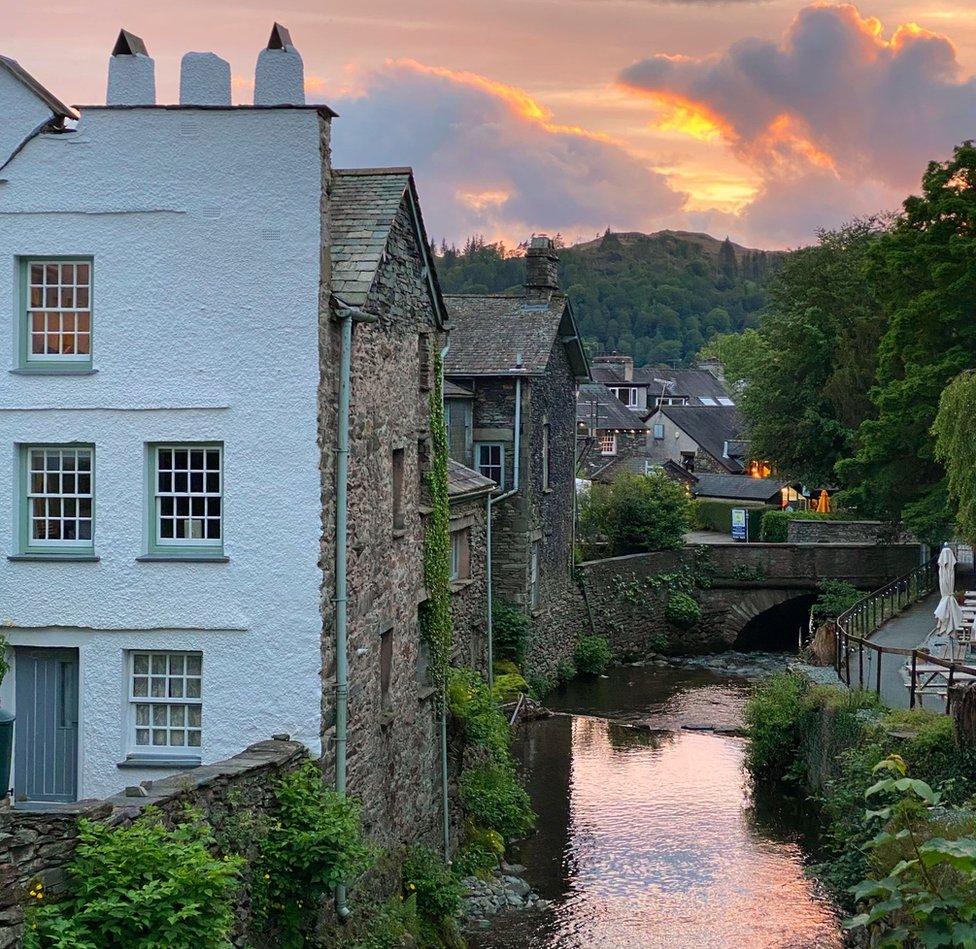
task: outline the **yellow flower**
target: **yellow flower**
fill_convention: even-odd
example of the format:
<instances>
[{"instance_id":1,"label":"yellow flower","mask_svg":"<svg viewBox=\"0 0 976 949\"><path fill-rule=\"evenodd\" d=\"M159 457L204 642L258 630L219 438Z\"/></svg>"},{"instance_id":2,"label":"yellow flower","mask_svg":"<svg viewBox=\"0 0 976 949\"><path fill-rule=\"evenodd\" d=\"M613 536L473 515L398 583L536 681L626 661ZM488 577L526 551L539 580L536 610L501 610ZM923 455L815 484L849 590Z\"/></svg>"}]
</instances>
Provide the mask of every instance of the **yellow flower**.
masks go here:
<instances>
[{"instance_id":1,"label":"yellow flower","mask_svg":"<svg viewBox=\"0 0 976 949\"><path fill-rule=\"evenodd\" d=\"M415 884L411 883L408 884L408 888L412 891L416 889L416 888Z\"/></svg>"},{"instance_id":2,"label":"yellow flower","mask_svg":"<svg viewBox=\"0 0 976 949\"><path fill-rule=\"evenodd\" d=\"M266 880L270 880L270 875L267 873L264 874L264 879Z\"/></svg>"}]
</instances>

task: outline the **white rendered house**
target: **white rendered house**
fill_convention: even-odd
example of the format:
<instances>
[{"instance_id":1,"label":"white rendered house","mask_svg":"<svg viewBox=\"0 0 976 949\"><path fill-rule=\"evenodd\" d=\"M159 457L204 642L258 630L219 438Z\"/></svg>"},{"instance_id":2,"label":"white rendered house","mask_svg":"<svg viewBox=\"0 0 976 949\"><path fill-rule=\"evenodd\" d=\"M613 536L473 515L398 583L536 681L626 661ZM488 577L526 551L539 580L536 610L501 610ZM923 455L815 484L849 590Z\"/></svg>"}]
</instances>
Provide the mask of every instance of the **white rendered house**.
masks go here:
<instances>
[{"instance_id":1,"label":"white rendered house","mask_svg":"<svg viewBox=\"0 0 976 949\"><path fill-rule=\"evenodd\" d=\"M103 796L129 784L234 754L250 742L286 731L319 754L322 715L320 450L316 440L324 196L331 111L303 103L301 60L284 31L276 30L258 62L254 106L230 106L230 68L213 54L190 54L184 59L179 106L155 105L153 63L139 39L123 32L111 59L107 106L68 108L10 60L0 60L0 615L14 667L0 690L0 704L16 713L13 784L18 802L53 802Z\"/></svg>"}]
</instances>

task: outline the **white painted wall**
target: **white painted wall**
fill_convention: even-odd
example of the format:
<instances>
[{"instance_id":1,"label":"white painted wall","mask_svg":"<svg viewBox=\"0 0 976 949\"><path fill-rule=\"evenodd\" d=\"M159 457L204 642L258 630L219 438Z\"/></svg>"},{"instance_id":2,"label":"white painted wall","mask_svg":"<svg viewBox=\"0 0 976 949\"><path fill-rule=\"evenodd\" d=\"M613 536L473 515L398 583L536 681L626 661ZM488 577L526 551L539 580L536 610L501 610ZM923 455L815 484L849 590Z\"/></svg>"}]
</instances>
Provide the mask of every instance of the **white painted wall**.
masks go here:
<instances>
[{"instance_id":1,"label":"white painted wall","mask_svg":"<svg viewBox=\"0 0 976 949\"><path fill-rule=\"evenodd\" d=\"M250 742L284 731L318 751L320 728L320 489L316 418L321 171L318 117L314 110L134 110L87 110L74 134L36 138L8 167L0 192L0 405L0 614L12 645L78 646L81 664L80 797L101 796L162 771L122 771L125 650L149 648L203 651L203 760L226 758ZM96 563L21 563L5 559L16 548L14 462L17 443L83 441L96 444ZM147 498L145 444L161 440L225 442L224 544L229 563L143 563ZM16 259L21 255L93 255L93 375L80 377L21 376L5 371L15 365ZM15 669L0 695L4 707L13 706Z\"/></svg>"},{"instance_id":2,"label":"white painted wall","mask_svg":"<svg viewBox=\"0 0 976 949\"><path fill-rule=\"evenodd\" d=\"M0 64L0 168L4 165L17 148L24 142L27 137L53 116L48 106Z\"/></svg>"},{"instance_id":3,"label":"white painted wall","mask_svg":"<svg viewBox=\"0 0 976 949\"><path fill-rule=\"evenodd\" d=\"M648 455L655 464L663 464L666 460L671 460L678 464L682 463L681 452L695 452L698 448L698 444L680 428L667 416L658 410L647 420L646 425L648 430L647 437ZM653 436L655 424L664 424L664 440L656 440Z\"/></svg>"}]
</instances>

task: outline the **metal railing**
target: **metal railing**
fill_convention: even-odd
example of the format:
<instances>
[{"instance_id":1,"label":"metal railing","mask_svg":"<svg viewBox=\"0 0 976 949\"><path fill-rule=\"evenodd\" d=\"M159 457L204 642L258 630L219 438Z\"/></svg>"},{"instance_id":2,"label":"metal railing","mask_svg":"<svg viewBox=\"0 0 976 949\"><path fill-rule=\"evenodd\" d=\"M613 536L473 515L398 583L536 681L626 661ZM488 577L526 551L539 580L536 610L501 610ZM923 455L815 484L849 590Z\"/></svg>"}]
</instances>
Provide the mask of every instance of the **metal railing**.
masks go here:
<instances>
[{"instance_id":1,"label":"metal railing","mask_svg":"<svg viewBox=\"0 0 976 949\"><path fill-rule=\"evenodd\" d=\"M938 563L936 557L867 595L838 616L834 624L835 636L835 667L838 677L850 687L854 679L860 689L870 688L881 697L882 657L886 655L905 657L910 668L910 709L921 703L920 680L923 686L931 683L935 676L919 672L919 663L947 670L945 713L950 711L952 689L956 673L976 676L976 668L954 660L939 658L919 648L909 649L879 645L868 638L884 623L910 605L922 599L938 589ZM875 653L874 682L865 683L865 652ZM852 665L856 665L856 677L852 671Z\"/></svg>"}]
</instances>

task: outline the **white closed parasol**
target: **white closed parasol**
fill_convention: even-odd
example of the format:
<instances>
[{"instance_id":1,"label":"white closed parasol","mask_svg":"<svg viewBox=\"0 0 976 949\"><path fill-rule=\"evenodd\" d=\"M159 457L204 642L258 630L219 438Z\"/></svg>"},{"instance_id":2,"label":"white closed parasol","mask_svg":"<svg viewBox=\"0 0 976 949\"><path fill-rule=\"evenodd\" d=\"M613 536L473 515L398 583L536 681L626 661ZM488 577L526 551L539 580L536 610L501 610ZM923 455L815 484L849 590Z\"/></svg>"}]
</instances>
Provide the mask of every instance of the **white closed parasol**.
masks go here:
<instances>
[{"instance_id":1,"label":"white closed parasol","mask_svg":"<svg viewBox=\"0 0 976 949\"><path fill-rule=\"evenodd\" d=\"M939 586L941 595L940 601L935 611L938 632L950 634L963 627L963 619L960 607L955 597L955 575L956 557L949 546L945 544L938 559Z\"/></svg>"}]
</instances>

